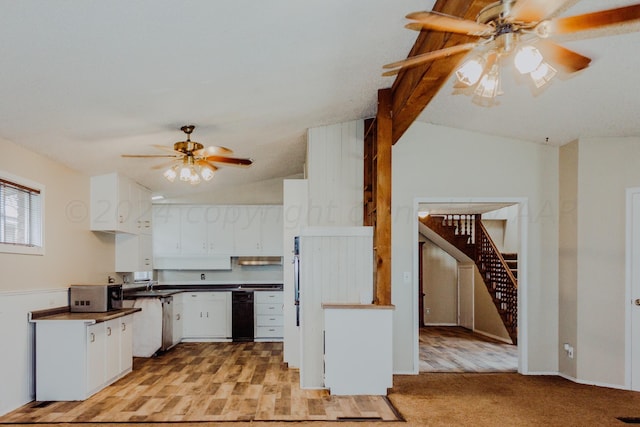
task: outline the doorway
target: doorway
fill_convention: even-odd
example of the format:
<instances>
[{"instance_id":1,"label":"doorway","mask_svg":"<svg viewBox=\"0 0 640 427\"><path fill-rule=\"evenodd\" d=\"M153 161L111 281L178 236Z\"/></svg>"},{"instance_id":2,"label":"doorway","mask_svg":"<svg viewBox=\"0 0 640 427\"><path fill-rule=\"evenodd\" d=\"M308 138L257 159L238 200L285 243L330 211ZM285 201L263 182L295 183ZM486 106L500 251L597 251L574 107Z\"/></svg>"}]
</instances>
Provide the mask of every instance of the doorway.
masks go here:
<instances>
[{"instance_id":1,"label":"doorway","mask_svg":"<svg viewBox=\"0 0 640 427\"><path fill-rule=\"evenodd\" d=\"M472 259L463 259L452 253L440 242L434 242L422 234L422 224L418 221L418 243L415 247L414 265L417 269L415 276L420 280L416 287L416 321L418 344L417 364L420 372L484 372L513 371L526 372L525 347L526 325L524 313L523 289L526 283L526 220L519 221L526 204L526 199L460 200L418 199L415 212L423 216L427 210L432 214L483 214L483 222L494 222L486 227L498 230L496 239L510 251L517 252L520 258L516 273L520 276L518 290L518 339L520 346L516 347L511 342L488 291ZM438 247L435 251L446 252L450 260L443 262L423 259L424 247ZM430 277L446 290L444 294L433 294L428 282ZM497 321L506 333L496 333L487 325ZM487 320L487 306L494 310L493 319ZM434 265L441 270L434 272L428 269ZM441 305L445 306L443 318ZM487 230L494 239L494 232ZM506 214L514 217L504 219ZM448 273L443 274L442 265ZM449 300L454 297L453 306ZM436 346L438 351L431 351Z\"/></svg>"}]
</instances>

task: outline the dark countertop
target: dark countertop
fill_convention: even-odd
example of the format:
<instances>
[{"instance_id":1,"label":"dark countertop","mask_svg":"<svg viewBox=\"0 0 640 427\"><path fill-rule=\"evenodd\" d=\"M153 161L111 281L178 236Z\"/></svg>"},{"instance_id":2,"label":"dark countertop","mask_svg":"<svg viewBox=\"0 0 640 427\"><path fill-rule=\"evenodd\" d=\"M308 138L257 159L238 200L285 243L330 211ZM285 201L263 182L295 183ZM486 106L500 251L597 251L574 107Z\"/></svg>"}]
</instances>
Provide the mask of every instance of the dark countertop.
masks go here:
<instances>
[{"instance_id":1,"label":"dark countertop","mask_svg":"<svg viewBox=\"0 0 640 427\"><path fill-rule=\"evenodd\" d=\"M89 323L98 323L107 321L128 315L142 310L139 308L127 308L102 312L70 312L68 306L51 309L35 311L29 313L29 322L50 321L81 321Z\"/></svg>"},{"instance_id":2,"label":"dark countertop","mask_svg":"<svg viewBox=\"0 0 640 427\"><path fill-rule=\"evenodd\" d=\"M284 285L280 284L236 284L230 285L208 284L204 285L196 284L182 284L178 285L154 285L152 290L147 290L146 285L134 288L129 288L124 290L124 299L132 299L148 297L162 297L171 295L182 292L207 291L264 291L282 291Z\"/></svg>"}]
</instances>

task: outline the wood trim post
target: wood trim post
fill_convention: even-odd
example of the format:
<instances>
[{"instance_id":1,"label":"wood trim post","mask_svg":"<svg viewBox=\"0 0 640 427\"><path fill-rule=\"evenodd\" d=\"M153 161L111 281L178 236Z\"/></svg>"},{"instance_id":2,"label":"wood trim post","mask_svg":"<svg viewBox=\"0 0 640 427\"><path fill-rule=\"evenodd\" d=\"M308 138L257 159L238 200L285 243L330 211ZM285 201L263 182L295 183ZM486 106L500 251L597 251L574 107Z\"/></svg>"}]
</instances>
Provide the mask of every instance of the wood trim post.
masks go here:
<instances>
[{"instance_id":1,"label":"wood trim post","mask_svg":"<svg viewBox=\"0 0 640 427\"><path fill-rule=\"evenodd\" d=\"M376 222L374 240L376 262L375 281L375 303L382 305L391 305L391 200L392 144L392 113L391 109L392 97L391 89L380 89L378 93L377 126L376 199Z\"/></svg>"}]
</instances>

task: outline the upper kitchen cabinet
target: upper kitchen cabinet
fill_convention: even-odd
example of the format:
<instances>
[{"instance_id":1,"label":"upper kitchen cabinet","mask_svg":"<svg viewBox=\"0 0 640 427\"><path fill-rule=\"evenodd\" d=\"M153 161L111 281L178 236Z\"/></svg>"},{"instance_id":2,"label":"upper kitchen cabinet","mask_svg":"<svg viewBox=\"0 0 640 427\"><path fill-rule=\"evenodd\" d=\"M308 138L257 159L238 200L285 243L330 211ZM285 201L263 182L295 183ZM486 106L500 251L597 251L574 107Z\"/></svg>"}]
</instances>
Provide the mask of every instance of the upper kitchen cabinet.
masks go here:
<instances>
[{"instance_id":1,"label":"upper kitchen cabinet","mask_svg":"<svg viewBox=\"0 0 640 427\"><path fill-rule=\"evenodd\" d=\"M225 227L221 224L224 218L215 212L219 207L202 205L172 205L162 204L153 207L153 243L154 267L158 269L231 269L230 259L233 251L233 228Z\"/></svg>"},{"instance_id":2,"label":"upper kitchen cabinet","mask_svg":"<svg viewBox=\"0 0 640 427\"><path fill-rule=\"evenodd\" d=\"M151 234L151 192L144 187L124 176L114 173L91 177L91 230L97 231L120 232L134 234Z\"/></svg>"},{"instance_id":3,"label":"upper kitchen cabinet","mask_svg":"<svg viewBox=\"0 0 640 427\"><path fill-rule=\"evenodd\" d=\"M230 269L230 256L282 256L282 206L262 205L251 206L237 205L174 205L163 204L153 206L153 243L154 267L158 269Z\"/></svg>"},{"instance_id":4,"label":"upper kitchen cabinet","mask_svg":"<svg viewBox=\"0 0 640 427\"><path fill-rule=\"evenodd\" d=\"M235 248L234 255L241 256L282 256L283 246L283 210L281 205L261 205L259 206L237 206L238 212L237 219L234 223L234 232Z\"/></svg>"}]
</instances>

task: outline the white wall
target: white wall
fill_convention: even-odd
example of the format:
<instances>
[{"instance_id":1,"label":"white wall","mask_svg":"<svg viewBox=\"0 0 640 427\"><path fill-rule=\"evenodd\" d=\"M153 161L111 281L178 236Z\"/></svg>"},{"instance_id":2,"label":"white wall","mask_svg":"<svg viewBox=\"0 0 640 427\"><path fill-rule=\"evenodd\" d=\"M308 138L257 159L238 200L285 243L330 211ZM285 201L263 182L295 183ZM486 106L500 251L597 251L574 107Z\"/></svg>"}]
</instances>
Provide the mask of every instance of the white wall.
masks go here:
<instances>
[{"instance_id":1,"label":"white wall","mask_svg":"<svg viewBox=\"0 0 640 427\"><path fill-rule=\"evenodd\" d=\"M462 198L527 198L528 211L524 212L522 220L527 221L528 237L527 241L528 267L526 277L520 277L520 282L526 282L525 310L528 314L528 334L524 348L529 349L524 358L528 364L526 370L533 372L557 372L558 290L558 148L427 124L416 121L393 148L392 303L397 306L394 319L394 368L396 373L417 373L417 283L404 283L404 272L417 272L417 261L414 257L414 247L417 236L417 199L423 197Z\"/></svg>"},{"instance_id":2,"label":"white wall","mask_svg":"<svg viewBox=\"0 0 640 427\"><path fill-rule=\"evenodd\" d=\"M560 228L559 241L559 341L559 372L570 378L577 378L577 371L576 358L581 355L575 350L573 359L569 358L563 349L563 344L567 343L576 348L577 339L577 277L578 237L577 233L578 219L577 199L578 195L578 142L576 141L560 147L560 177L559 194L560 198L559 217Z\"/></svg>"},{"instance_id":3,"label":"white wall","mask_svg":"<svg viewBox=\"0 0 640 427\"><path fill-rule=\"evenodd\" d=\"M0 253L0 335L3 339L0 355L0 375L3 379L0 389L0 415L32 400L34 396L32 381L33 367L32 363L33 347L32 328L27 321L27 312L34 310L67 304L66 289L72 283L106 283L109 275L114 275L114 235L89 231L89 178L47 158L24 149L8 141L0 139L0 170L43 184L46 188L44 225L45 229L45 254L41 256Z\"/></svg>"},{"instance_id":4,"label":"white wall","mask_svg":"<svg viewBox=\"0 0 640 427\"><path fill-rule=\"evenodd\" d=\"M577 220L577 341L574 354L576 359L578 379L582 381L620 386L625 385L625 310L629 308L625 302L625 194L626 188L640 186L640 138L595 138L581 139L578 145Z\"/></svg>"},{"instance_id":5,"label":"white wall","mask_svg":"<svg viewBox=\"0 0 640 427\"><path fill-rule=\"evenodd\" d=\"M425 294L424 301L424 321L426 325L458 325L458 301L457 260L456 260L428 239L422 247L423 267L423 290Z\"/></svg>"},{"instance_id":6,"label":"white wall","mask_svg":"<svg viewBox=\"0 0 640 427\"><path fill-rule=\"evenodd\" d=\"M307 172L309 201L308 212L308 225L313 226L362 226L363 220L363 172L364 168L363 153L364 124L362 120L308 129L308 145Z\"/></svg>"}]
</instances>

